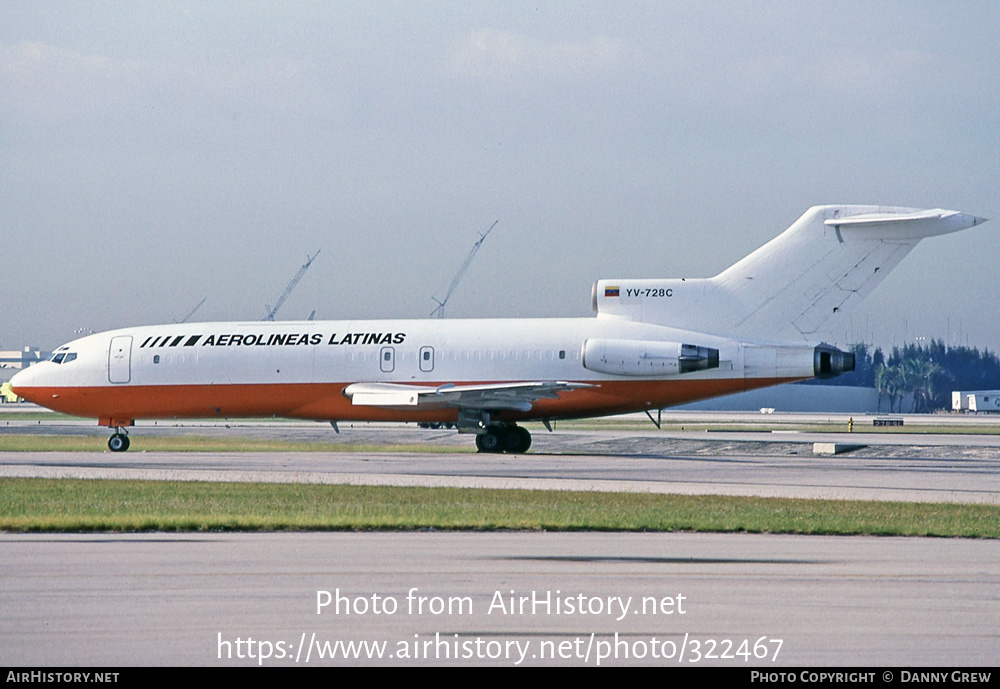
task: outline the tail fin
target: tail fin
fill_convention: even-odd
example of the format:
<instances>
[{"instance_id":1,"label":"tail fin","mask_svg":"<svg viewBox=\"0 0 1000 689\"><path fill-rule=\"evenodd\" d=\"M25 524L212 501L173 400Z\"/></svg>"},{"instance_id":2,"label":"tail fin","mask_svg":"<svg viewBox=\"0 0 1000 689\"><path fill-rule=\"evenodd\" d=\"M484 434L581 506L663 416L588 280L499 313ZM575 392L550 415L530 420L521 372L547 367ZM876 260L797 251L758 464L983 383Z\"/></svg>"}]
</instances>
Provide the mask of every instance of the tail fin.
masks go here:
<instances>
[{"instance_id":1,"label":"tail fin","mask_svg":"<svg viewBox=\"0 0 1000 689\"><path fill-rule=\"evenodd\" d=\"M599 280L595 285L594 305L599 315L660 324L690 330L765 339L818 339L818 334L832 327L838 316L869 294L921 239L964 229L986 222L984 218L942 209L925 210L882 206L833 205L812 207L787 230L712 279Z\"/></svg>"}]
</instances>

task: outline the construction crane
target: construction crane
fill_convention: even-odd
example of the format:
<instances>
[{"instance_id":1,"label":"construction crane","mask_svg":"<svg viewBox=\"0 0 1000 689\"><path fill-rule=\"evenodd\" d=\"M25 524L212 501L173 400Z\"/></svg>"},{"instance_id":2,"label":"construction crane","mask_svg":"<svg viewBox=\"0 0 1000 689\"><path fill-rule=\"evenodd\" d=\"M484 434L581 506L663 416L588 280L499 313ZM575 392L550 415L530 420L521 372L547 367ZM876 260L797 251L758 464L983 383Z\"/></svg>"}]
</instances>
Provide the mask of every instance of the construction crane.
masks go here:
<instances>
[{"instance_id":1,"label":"construction crane","mask_svg":"<svg viewBox=\"0 0 1000 689\"><path fill-rule=\"evenodd\" d=\"M208 297L205 297L192 309L184 316L179 319L173 319L173 322L179 324L187 322L200 307L204 304Z\"/></svg>"},{"instance_id":2,"label":"construction crane","mask_svg":"<svg viewBox=\"0 0 1000 689\"><path fill-rule=\"evenodd\" d=\"M311 257L307 256L307 261L298 271L277 300L274 307L266 306L267 314L263 320L268 321L274 321L277 312L296 286L312 263L321 251L319 250Z\"/></svg>"},{"instance_id":3,"label":"construction crane","mask_svg":"<svg viewBox=\"0 0 1000 689\"><path fill-rule=\"evenodd\" d=\"M480 233L480 238L476 242L455 276L452 280L448 288L447 292L442 300L432 296L432 299L439 305L430 313L431 317L443 318L445 306L457 285L464 275L481 246L486 238L500 220L496 220L485 233Z\"/></svg>"}]
</instances>

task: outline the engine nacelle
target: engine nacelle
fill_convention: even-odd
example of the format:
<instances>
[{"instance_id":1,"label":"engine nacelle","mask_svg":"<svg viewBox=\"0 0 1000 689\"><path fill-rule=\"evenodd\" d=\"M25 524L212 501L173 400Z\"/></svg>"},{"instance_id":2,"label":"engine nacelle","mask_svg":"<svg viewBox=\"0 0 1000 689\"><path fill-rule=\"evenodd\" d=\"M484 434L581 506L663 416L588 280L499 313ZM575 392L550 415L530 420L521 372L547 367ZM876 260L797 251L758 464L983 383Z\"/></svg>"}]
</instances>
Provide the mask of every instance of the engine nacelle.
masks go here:
<instances>
[{"instance_id":1,"label":"engine nacelle","mask_svg":"<svg viewBox=\"0 0 1000 689\"><path fill-rule=\"evenodd\" d=\"M589 370L606 374L632 376L668 376L719 368L719 350L695 345L673 342L607 339L589 339L584 342L582 356L583 366Z\"/></svg>"},{"instance_id":2,"label":"engine nacelle","mask_svg":"<svg viewBox=\"0 0 1000 689\"><path fill-rule=\"evenodd\" d=\"M814 348L814 376L819 379L829 379L855 370L855 357L854 353L842 351L830 345L822 344Z\"/></svg>"}]
</instances>

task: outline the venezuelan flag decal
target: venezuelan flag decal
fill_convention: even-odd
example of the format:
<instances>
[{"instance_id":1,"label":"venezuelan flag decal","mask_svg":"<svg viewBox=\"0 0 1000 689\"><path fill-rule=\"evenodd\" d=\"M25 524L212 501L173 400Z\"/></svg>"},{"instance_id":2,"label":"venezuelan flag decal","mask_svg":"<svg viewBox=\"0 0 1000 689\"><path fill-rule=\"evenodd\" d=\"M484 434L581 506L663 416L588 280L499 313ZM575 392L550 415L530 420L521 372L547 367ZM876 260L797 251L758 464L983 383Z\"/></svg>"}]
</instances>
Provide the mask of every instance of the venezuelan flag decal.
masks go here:
<instances>
[{"instance_id":1,"label":"venezuelan flag decal","mask_svg":"<svg viewBox=\"0 0 1000 689\"><path fill-rule=\"evenodd\" d=\"M620 290L619 286L606 286L604 294L605 298L612 297L620 297Z\"/></svg>"}]
</instances>

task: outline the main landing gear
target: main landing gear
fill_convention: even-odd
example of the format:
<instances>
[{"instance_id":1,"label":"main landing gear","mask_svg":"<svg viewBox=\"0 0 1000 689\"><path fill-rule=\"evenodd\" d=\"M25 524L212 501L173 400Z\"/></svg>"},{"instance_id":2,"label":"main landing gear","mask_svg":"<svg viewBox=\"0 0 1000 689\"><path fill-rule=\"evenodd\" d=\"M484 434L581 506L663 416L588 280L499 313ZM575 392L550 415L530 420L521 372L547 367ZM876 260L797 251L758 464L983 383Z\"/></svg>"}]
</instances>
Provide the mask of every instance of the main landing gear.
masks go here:
<instances>
[{"instance_id":1,"label":"main landing gear","mask_svg":"<svg viewBox=\"0 0 1000 689\"><path fill-rule=\"evenodd\" d=\"M485 453L505 453L520 454L526 452L531 444L531 436L528 430L520 426L503 424L491 424L486 427L485 432L476 435L476 444L478 451Z\"/></svg>"},{"instance_id":2,"label":"main landing gear","mask_svg":"<svg viewBox=\"0 0 1000 689\"><path fill-rule=\"evenodd\" d=\"M123 452L129 450L130 442L127 433L123 429L119 429L109 438L108 445L109 449L113 452Z\"/></svg>"}]
</instances>

